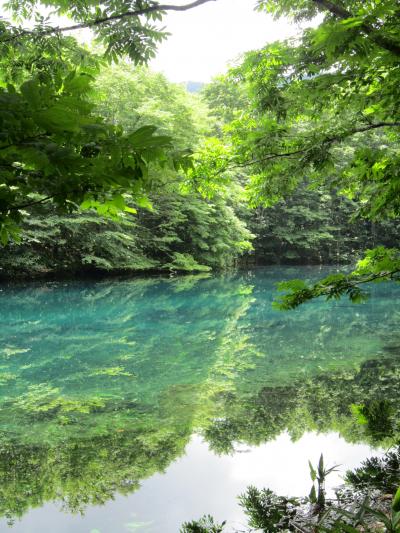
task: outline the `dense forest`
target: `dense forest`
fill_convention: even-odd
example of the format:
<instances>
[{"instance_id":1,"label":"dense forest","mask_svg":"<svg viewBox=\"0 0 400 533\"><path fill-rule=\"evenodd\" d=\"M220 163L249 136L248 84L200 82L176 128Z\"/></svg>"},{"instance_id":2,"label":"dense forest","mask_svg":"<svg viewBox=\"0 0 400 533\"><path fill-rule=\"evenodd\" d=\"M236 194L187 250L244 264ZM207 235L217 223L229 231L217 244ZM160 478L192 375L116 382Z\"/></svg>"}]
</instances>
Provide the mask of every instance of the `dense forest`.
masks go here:
<instances>
[{"instance_id":1,"label":"dense forest","mask_svg":"<svg viewBox=\"0 0 400 533\"><path fill-rule=\"evenodd\" d=\"M229 171L227 183L215 185L191 180L178 169L168 168L164 163L152 163L149 169L150 188L144 196L130 201L118 195L114 197L112 206L98 206L95 213L89 200L84 203L85 210L78 213L60 212L59 208L48 202L30 206L29 216L24 217L20 241L8 243L0 252L1 277L6 279L44 277L59 275L70 276L151 271L186 272L220 270L239 265L352 263L359 257L362 250L380 245L395 246L397 242L396 221L375 222L356 218L357 203L324 185L310 189L305 181L288 197L269 207L250 205L246 197L250 172ZM236 116L246 112L252 104L244 86L240 87L227 77L217 79L196 94L188 94L184 87L167 81L163 75L151 73L147 68L121 63L114 66L101 66L88 97L103 120L122 128L127 134L150 124L157 128L157 133L173 139L175 151L205 150L210 143L222 143L224 133ZM129 211L119 212L125 201L129 204Z\"/></svg>"},{"instance_id":2,"label":"dense forest","mask_svg":"<svg viewBox=\"0 0 400 533\"><path fill-rule=\"evenodd\" d=\"M321 458L316 466L309 462L312 488L308 498L279 497L270 490L250 487L238 498L252 527L265 532L284 531L321 532L400 531L399 360L398 313L390 287L400 280L400 249L398 226L400 211L400 7L397 0L253 0L255 10L303 25L298 35L243 54L236 64L209 82L173 83L147 66L168 34L163 23L166 13L191 11L219 0L199 0L174 6L150 0L8 0L0 28L0 279L9 292L3 295L4 333L10 336L0 351L0 512L11 524L32 508L57 500L72 514L138 490L141 480L165 469L183 453L193 433L201 436L214 454L234 454L236 442L257 446L287 432L294 442L306 432L338 432L349 444L362 442L388 453L346 473L349 488L326 502L325 479L331 471ZM208 516L181 525L183 533L221 533L226 525ZM94 285L46 285L46 280L102 278ZM366 305L357 313L351 304L339 308L341 296ZM276 267L271 278L257 278L260 266ZM83 44L76 37L81 30L91 30L91 44ZM321 280L300 266L320 265ZM277 319L276 309L290 311L312 300L311 304ZM9 282L38 279L32 287ZM376 289L376 306L366 302ZM141 274L136 285L128 278Z\"/></svg>"},{"instance_id":3,"label":"dense forest","mask_svg":"<svg viewBox=\"0 0 400 533\"><path fill-rule=\"evenodd\" d=\"M5 279L153 271L184 272L219 270L239 265L355 263L365 249L397 245L395 206L380 207L389 192L375 185L386 181L385 166L373 158L388 157L396 130L384 118L396 112L395 102L388 108L382 101L365 56L367 51L361 52L359 65L351 57L349 34L357 28L328 19L322 28L335 25L335 36L341 29L342 49L330 42L320 44L323 30L308 30L297 48L290 43L275 43L258 52L248 52L241 65L193 93L133 62L142 63L160 36L150 35L151 45L131 43L109 44L106 64L100 54L84 49L72 39L38 28L29 41L3 22L11 37L2 44L3 105L10 109L3 118L2 176L2 248L0 252L1 277ZM392 59L387 53L377 74L388 82L384 94L391 88ZM302 154L294 160L284 154L267 165L268 153L287 150ZM328 70L338 60L348 63L352 76ZM30 3L10 3L16 13L30 13ZM369 206L362 198L374 186L377 205ZM370 84L370 94L360 100L359 83ZM328 106L323 92L331 86L338 87ZM112 39L103 26L98 37L106 44ZM372 169L372 183L365 183L364 166ZM357 49L370 43L367 36L358 36ZM316 61L316 57L322 45L326 47L325 57ZM266 75L272 57L275 66L274 74ZM50 3L62 14L67 7ZM378 166L384 175L375 176Z\"/></svg>"},{"instance_id":4,"label":"dense forest","mask_svg":"<svg viewBox=\"0 0 400 533\"><path fill-rule=\"evenodd\" d=\"M225 269L239 264L348 263L355 259L362 249L379 245L395 245L397 241L395 222L381 224L351 219L357 210L354 203L323 187L310 191L304 184L289 198L271 207L249 207L245 197L245 176L234 171L227 186L205 197L176 170L153 166L150 171L154 184L145 197L136 200L130 207L137 213L118 214L114 212L105 217L88 209L78 214L60 213L55 206L41 205L33 206L29 217L25 218L20 242L7 244L0 252L1 275L6 278L57 275L78 275L100 273L154 271L187 272ZM146 69L120 64L112 67L103 67L97 77L92 98L101 117L129 132L149 124L157 125L157 131L174 139L174 149L195 151L200 143L207 143L227 125L226 108L232 113L246 109L246 103L237 96L234 101L242 105L236 109L223 99L229 92L229 82L221 79L207 86L202 94L191 96L180 86L169 83L161 74L153 74Z\"/></svg>"}]
</instances>

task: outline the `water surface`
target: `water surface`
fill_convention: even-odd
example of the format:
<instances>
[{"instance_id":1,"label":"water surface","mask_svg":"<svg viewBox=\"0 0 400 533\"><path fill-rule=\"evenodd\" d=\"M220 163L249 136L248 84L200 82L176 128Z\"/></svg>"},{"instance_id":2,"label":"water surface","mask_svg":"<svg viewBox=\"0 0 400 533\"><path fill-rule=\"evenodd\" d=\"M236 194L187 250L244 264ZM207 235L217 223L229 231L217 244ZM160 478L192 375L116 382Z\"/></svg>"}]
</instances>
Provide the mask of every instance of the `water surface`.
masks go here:
<instances>
[{"instance_id":1,"label":"water surface","mask_svg":"<svg viewBox=\"0 0 400 533\"><path fill-rule=\"evenodd\" d=\"M0 298L2 325L0 336L0 495L1 531L32 533L41 531L114 533L134 531L173 533L182 522L209 512L237 526L245 522L235 498L250 483L271 488L279 493L303 494L309 490L307 459L316 461L322 451L329 462L343 464L342 471L389 443L399 386L398 360L400 352L399 315L396 304L400 289L390 284L375 285L369 301L357 307L346 302L312 302L290 313L275 312L271 306L276 281L293 277L315 278L326 273L316 268L284 269L270 268L222 276L194 276L166 279L158 278L93 282L63 282L1 287ZM356 406L386 406L379 422L371 417L361 425ZM341 482L337 476L332 478L331 485Z\"/></svg>"}]
</instances>

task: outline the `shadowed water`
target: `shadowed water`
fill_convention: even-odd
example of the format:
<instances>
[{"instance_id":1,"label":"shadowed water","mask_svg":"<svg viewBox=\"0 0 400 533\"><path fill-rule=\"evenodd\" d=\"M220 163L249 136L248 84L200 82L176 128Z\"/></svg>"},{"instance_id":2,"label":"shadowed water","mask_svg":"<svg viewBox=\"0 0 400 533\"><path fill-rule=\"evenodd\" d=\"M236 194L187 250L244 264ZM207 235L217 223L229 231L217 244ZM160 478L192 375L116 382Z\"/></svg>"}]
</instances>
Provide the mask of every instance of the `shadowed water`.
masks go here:
<instances>
[{"instance_id":1,"label":"shadowed water","mask_svg":"<svg viewBox=\"0 0 400 533\"><path fill-rule=\"evenodd\" d=\"M318 268L266 269L223 276L194 276L166 279L158 278L94 282L62 282L2 287L0 298L2 325L0 336L0 491L0 531L33 532L45 531L101 533L178 531L182 521L210 512L237 525L245 521L233 498L250 483L288 493L308 491L307 459L316 460L319 453L350 468L376 449L394 440L392 421L398 401L399 315L396 304L400 289L392 284L374 285L370 301L355 307L347 302L312 302L293 312L281 313L270 307L277 281L294 277L315 278L326 273ZM356 406L367 405L367 420L360 420ZM378 420L373 415L376 403L384 407Z\"/></svg>"}]
</instances>

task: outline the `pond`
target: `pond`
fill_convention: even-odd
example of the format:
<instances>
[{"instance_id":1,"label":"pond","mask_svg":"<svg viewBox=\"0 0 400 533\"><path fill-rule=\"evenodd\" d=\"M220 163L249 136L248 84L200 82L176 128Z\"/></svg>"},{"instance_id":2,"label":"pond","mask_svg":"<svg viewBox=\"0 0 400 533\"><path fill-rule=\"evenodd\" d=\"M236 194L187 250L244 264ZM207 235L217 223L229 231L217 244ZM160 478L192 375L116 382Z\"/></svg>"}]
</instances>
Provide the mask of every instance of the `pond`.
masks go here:
<instances>
[{"instance_id":1,"label":"pond","mask_svg":"<svg viewBox=\"0 0 400 533\"><path fill-rule=\"evenodd\" d=\"M271 307L277 281L298 277L313 279L324 275L327 269L314 267L266 268L230 274L86 282L50 282L0 287L1 321L0 350L0 531L31 533L47 531L87 533L178 532L182 522L209 513L235 527L243 527L245 519L236 498L250 484L270 488L281 494L302 495L309 491L308 459L315 463L323 452L327 464L341 463L341 472L331 475L330 487L340 484L342 472L391 443L390 406L399 404L400 314L396 308L400 287L384 283L371 286L371 299L356 307L345 300L335 302L314 301L292 312L278 312ZM388 410L360 424L357 405L387 402Z\"/></svg>"}]
</instances>

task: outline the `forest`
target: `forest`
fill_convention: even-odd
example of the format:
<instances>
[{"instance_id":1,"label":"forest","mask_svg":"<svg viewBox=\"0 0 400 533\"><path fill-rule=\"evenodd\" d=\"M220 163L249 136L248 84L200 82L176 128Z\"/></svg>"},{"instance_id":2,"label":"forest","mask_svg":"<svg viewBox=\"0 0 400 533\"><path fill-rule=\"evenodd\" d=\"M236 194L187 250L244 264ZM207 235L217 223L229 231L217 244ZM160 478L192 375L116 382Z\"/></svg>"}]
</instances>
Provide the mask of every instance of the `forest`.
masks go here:
<instances>
[{"instance_id":1,"label":"forest","mask_svg":"<svg viewBox=\"0 0 400 533\"><path fill-rule=\"evenodd\" d=\"M243 53L239 60L209 82L174 83L148 66L168 34L167 14L179 13L184 26L186 13L212 7L222 0L202 0L165 4L150 0L7 0L0 21L0 291L3 329L0 347L0 531L10 531L34 509L59 501L64 512L74 515L140 491L142 484L181 460L197 435L217 457L235 455L238 443L257 448L287 433L293 444L309 434L338 434L348 445L368 445L374 453L355 469L347 468L344 485L333 494L324 481L336 468L325 463L323 449L318 463L308 457L311 494L288 494L280 496L270 489L248 483L238 502L248 520L243 531L207 511L165 527L142 520L117 530L75 525L64 531L114 533L129 531L204 533L263 531L337 532L400 531L399 341L398 284L400 277L400 6L397 0L252 0L252 8L279 24L288 20L302 28L296 35ZM90 43L81 40L82 31L90 32ZM41 531L21 522L22 531Z\"/></svg>"}]
</instances>

